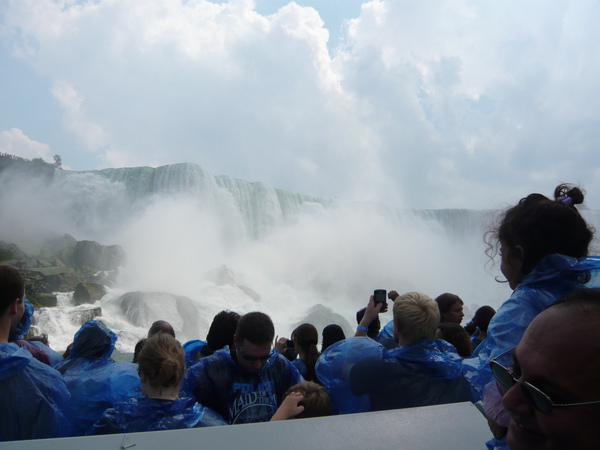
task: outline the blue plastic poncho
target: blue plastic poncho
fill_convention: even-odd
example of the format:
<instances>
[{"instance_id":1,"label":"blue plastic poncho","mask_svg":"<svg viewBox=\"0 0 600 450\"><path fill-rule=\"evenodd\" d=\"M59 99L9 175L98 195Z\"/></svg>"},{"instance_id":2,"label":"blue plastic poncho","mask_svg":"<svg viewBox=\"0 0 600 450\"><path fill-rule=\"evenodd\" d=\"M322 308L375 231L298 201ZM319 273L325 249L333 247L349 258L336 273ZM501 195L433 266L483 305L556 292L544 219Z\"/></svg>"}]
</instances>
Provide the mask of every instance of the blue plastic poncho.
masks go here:
<instances>
[{"instance_id":1,"label":"blue plastic poncho","mask_svg":"<svg viewBox=\"0 0 600 450\"><path fill-rule=\"evenodd\" d=\"M185 363L187 368L189 368L197 362L196 357L197 353L201 351L203 347L207 344L206 341L198 340L191 340L182 345L185 353Z\"/></svg>"},{"instance_id":2,"label":"blue plastic poncho","mask_svg":"<svg viewBox=\"0 0 600 450\"><path fill-rule=\"evenodd\" d=\"M30 327L32 318L34 313L34 308L27 298L24 301L24 312L19 322L14 329L10 331L9 337L9 341L13 341L23 339Z\"/></svg>"},{"instance_id":3,"label":"blue plastic poncho","mask_svg":"<svg viewBox=\"0 0 600 450\"><path fill-rule=\"evenodd\" d=\"M518 345L527 327L538 314L561 297L575 289L600 286L598 275L600 268L600 257L574 258L559 254L552 254L542 259L517 287L509 299L500 307L488 326L488 337L477 347L472 357L462 360L466 370L466 377L476 390L482 399L483 388L493 379L489 365L491 359L503 352Z\"/></svg>"},{"instance_id":4,"label":"blue plastic poncho","mask_svg":"<svg viewBox=\"0 0 600 450\"><path fill-rule=\"evenodd\" d=\"M371 410L381 410L414 407L476 400L476 396L463 375L462 359L453 346L442 340L422 339L413 344L402 346L385 352L382 358L374 359L366 359L356 364L350 373L350 381L353 392L358 395L368 395L371 402Z\"/></svg>"},{"instance_id":5,"label":"blue plastic poncho","mask_svg":"<svg viewBox=\"0 0 600 450\"><path fill-rule=\"evenodd\" d=\"M291 363L298 371L303 378L306 378L308 370L305 361L300 358L298 358L291 362Z\"/></svg>"},{"instance_id":6,"label":"blue plastic poncho","mask_svg":"<svg viewBox=\"0 0 600 450\"><path fill-rule=\"evenodd\" d=\"M364 359L382 359L386 349L374 340L367 337L351 337L337 342L326 349L319 358L315 367L317 378L326 388L329 394L335 411L340 414L344 414L370 411L370 402L367 395L355 395L350 388L349 374L354 365Z\"/></svg>"},{"instance_id":7,"label":"blue plastic poncho","mask_svg":"<svg viewBox=\"0 0 600 450\"><path fill-rule=\"evenodd\" d=\"M70 396L64 381L57 371L33 358L27 350L11 343L0 345L0 441L71 436L71 405Z\"/></svg>"},{"instance_id":8,"label":"blue plastic poncho","mask_svg":"<svg viewBox=\"0 0 600 450\"><path fill-rule=\"evenodd\" d=\"M92 435L154 431L204 427L227 424L219 414L197 403L195 399L189 398L182 398L172 401L157 400L143 396L132 398L126 401L115 404L113 408L106 410L101 418L88 430L87 435Z\"/></svg>"},{"instance_id":9,"label":"blue plastic poncho","mask_svg":"<svg viewBox=\"0 0 600 450\"><path fill-rule=\"evenodd\" d=\"M65 361L57 365L56 369L62 373L72 397L74 422L73 435L83 435L95 421L99 419L107 408L112 407L114 403L124 400L140 393L140 382L137 371L137 365L131 363L110 361L117 337L112 331L98 321L89 321L82 326L75 336L70 355Z\"/></svg>"},{"instance_id":10,"label":"blue plastic poncho","mask_svg":"<svg viewBox=\"0 0 600 450\"><path fill-rule=\"evenodd\" d=\"M201 404L214 410L221 415L229 424L249 423L269 421L281 403L286 390L303 379L290 362L277 352L273 353L259 372L255 373L245 371L231 356L230 350L227 346L212 355L199 360L185 375L182 390L183 396L192 396Z\"/></svg>"},{"instance_id":11,"label":"blue plastic poncho","mask_svg":"<svg viewBox=\"0 0 600 450\"><path fill-rule=\"evenodd\" d=\"M398 346L395 340L394 335L394 321L390 320L381 330L377 336L376 341L383 345L386 349L390 349L397 348Z\"/></svg>"}]
</instances>

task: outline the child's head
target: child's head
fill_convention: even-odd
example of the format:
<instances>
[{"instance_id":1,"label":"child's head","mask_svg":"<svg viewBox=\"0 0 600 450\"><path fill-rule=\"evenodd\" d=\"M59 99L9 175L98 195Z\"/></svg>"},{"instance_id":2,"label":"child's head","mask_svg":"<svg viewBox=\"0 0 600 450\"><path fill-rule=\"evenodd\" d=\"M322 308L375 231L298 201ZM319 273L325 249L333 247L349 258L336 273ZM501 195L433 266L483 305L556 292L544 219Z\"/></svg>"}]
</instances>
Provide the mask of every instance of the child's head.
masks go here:
<instances>
[{"instance_id":1,"label":"child's head","mask_svg":"<svg viewBox=\"0 0 600 450\"><path fill-rule=\"evenodd\" d=\"M332 406L330 398L325 388L320 384L310 381L304 381L290 387L285 393L284 398L293 392L301 392L305 398L298 404L304 406L304 411L293 418L307 418L327 416L332 415Z\"/></svg>"},{"instance_id":2,"label":"child's head","mask_svg":"<svg viewBox=\"0 0 600 450\"><path fill-rule=\"evenodd\" d=\"M460 324L464 316L463 308L464 304L463 300L457 295L449 293L444 293L435 298L435 300L438 305L442 323L453 323Z\"/></svg>"},{"instance_id":3,"label":"child's head","mask_svg":"<svg viewBox=\"0 0 600 450\"><path fill-rule=\"evenodd\" d=\"M575 206L584 202L584 192L577 187L561 184L555 189L553 201L540 194L532 194L520 200L517 205L509 209L501 216L499 226L486 233L485 239L488 245L487 255L493 258L501 246L503 272L513 288L533 269L542 258L550 254L558 253L573 257L583 257L588 255L588 248L593 236L593 228L589 227Z\"/></svg>"}]
</instances>

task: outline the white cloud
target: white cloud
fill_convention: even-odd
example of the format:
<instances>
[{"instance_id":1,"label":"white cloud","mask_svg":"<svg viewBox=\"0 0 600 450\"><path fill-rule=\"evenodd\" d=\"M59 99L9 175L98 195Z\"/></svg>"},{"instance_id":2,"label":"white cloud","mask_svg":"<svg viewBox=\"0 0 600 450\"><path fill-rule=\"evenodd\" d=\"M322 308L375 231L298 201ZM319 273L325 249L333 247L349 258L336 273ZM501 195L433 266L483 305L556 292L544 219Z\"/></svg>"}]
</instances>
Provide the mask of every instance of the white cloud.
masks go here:
<instances>
[{"instance_id":1,"label":"white cloud","mask_svg":"<svg viewBox=\"0 0 600 450\"><path fill-rule=\"evenodd\" d=\"M72 86L58 82L52 90L53 94L60 104L64 111L63 120L63 124L67 130L76 136L85 146L89 150L96 151L109 144L108 138L100 125L91 122L86 119L83 105L84 101Z\"/></svg>"},{"instance_id":2,"label":"white cloud","mask_svg":"<svg viewBox=\"0 0 600 450\"><path fill-rule=\"evenodd\" d=\"M251 1L99 0L95 2L11 0L4 6L4 36L50 85L63 110L63 127L84 147L97 155L94 165L155 165L186 161L198 163L213 174L225 174L309 194L385 201L416 207L490 207L509 196L522 196L532 184L537 191L550 192L557 180L592 184L600 159L597 153L600 67L594 56L600 49L600 32L595 22L600 5L594 1L518 2L427 1L373 1L363 4L359 17L348 20L343 45L329 54L328 33L316 9L289 3L267 17L257 13Z\"/></svg>"},{"instance_id":3,"label":"white cloud","mask_svg":"<svg viewBox=\"0 0 600 450\"><path fill-rule=\"evenodd\" d=\"M0 152L22 157L27 159L40 158L48 162L54 162L48 145L34 140L25 135L23 131L17 128L13 128L11 129L0 132Z\"/></svg>"}]
</instances>

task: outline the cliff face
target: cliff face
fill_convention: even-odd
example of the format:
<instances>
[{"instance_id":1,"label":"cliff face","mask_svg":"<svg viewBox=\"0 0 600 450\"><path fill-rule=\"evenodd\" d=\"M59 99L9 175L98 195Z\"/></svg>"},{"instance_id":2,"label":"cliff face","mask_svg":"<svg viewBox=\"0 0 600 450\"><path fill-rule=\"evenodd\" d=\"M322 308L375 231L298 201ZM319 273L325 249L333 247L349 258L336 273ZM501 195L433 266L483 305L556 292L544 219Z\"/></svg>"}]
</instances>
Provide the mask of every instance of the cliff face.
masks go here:
<instances>
[{"instance_id":1,"label":"cliff face","mask_svg":"<svg viewBox=\"0 0 600 450\"><path fill-rule=\"evenodd\" d=\"M22 175L27 178L32 177L39 180L44 180L49 183L53 180L55 171L58 166L45 162L40 158L36 158L32 160L28 160L20 157L4 153L0 153L0 174L5 171L11 171Z\"/></svg>"},{"instance_id":2,"label":"cliff face","mask_svg":"<svg viewBox=\"0 0 600 450\"><path fill-rule=\"evenodd\" d=\"M43 246L40 254L28 255L15 244L0 241L0 264L10 265L18 269L25 279L27 297L34 307L56 306L57 300L53 292L68 292L78 290L87 293L101 289L89 286L112 285L119 267L125 263L125 255L123 249L117 245L105 246L93 241L77 241L70 234L48 240Z\"/></svg>"}]
</instances>

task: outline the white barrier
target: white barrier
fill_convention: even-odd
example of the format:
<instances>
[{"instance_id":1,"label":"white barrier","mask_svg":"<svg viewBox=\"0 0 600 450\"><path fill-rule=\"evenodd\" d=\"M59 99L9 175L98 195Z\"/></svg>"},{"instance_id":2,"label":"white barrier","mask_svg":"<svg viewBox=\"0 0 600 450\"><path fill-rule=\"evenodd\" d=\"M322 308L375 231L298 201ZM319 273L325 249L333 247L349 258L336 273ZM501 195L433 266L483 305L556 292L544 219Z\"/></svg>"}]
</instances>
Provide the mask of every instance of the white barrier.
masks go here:
<instances>
[{"instance_id":1,"label":"white barrier","mask_svg":"<svg viewBox=\"0 0 600 450\"><path fill-rule=\"evenodd\" d=\"M352 449L362 450L377 449L436 449L453 450L485 449L484 443L492 437L484 417L470 402L452 404L318 418L194 429L98 436L8 442L0 444L1 449L45 450L54 449L116 450L127 449L133 450L150 449L172 450L177 449L250 449L263 450L280 449L293 450Z\"/></svg>"}]
</instances>

